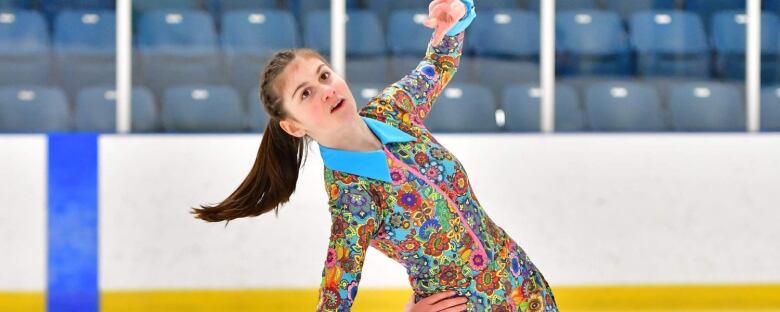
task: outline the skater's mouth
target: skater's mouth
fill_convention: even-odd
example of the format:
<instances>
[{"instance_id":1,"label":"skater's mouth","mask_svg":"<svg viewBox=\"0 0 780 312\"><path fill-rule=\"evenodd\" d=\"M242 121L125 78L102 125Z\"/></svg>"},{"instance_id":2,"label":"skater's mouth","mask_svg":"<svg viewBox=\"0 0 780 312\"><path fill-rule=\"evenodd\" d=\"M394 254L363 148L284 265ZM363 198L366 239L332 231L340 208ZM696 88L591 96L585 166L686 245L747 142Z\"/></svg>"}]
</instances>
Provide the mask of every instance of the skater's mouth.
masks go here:
<instances>
[{"instance_id":1,"label":"skater's mouth","mask_svg":"<svg viewBox=\"0 0 780 312\"><path fill-rule=\"evenodd\" d=\"M342 99L333 106L331 108L330 112L332 113L341 108L341 107L345 105L343 105L345 101L346 100Z\"/></svg>"}]
</instances>

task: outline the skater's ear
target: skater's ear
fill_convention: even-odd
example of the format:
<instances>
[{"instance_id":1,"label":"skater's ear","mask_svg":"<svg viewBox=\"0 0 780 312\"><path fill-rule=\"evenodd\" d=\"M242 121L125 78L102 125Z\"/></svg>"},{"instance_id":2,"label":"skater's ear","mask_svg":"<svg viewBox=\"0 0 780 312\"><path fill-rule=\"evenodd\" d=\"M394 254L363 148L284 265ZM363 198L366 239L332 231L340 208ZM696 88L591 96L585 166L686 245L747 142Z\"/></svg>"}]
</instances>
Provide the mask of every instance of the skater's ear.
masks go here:
<instances>
[{"instance_id":1,"label":"skater's ear","mask_svg":"<svg viewBox=\"0 0 780 312\"><path fill-rule=\"evenodd\" d=\"M306 135L306 131L297 121L293 120L279 120L279 126L288 134L295 137L301 138Z\"/></svg>"}]
</instances>

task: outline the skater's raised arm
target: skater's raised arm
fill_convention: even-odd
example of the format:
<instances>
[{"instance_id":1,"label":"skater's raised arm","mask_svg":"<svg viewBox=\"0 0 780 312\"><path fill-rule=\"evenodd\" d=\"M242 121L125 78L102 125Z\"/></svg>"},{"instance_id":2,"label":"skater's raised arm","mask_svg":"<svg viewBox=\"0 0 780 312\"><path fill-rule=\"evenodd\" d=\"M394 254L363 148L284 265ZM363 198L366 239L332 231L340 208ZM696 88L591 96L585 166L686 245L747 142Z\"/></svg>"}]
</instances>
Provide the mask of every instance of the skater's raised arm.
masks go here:
<instances>
[{"instance_id":1,"label":"skater's raised arm","mask_svg":"<svg viewBox=\"0 0 780 312\"><path fill-rule=\"evenodd\" d=\"M464 31L476 15L473 4L473 0L433 0L429 6L429 15L424 25L434 30L424 58L412 72L382 91L369 105L392 105L391 113L401 122L415 122L421 126L436 99L452 78L456 72L460 61L464 40Z\"/></svg>"}]
</instances>

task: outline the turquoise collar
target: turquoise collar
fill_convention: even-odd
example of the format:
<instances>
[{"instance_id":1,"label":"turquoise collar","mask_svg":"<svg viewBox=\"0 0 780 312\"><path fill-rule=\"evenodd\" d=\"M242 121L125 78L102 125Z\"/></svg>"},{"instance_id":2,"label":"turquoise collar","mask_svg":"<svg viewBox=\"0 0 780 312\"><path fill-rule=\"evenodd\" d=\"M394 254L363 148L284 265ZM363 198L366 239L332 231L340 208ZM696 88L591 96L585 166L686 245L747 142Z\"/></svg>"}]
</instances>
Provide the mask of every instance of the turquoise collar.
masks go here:
<instances>
[{"instance_id":1,"label":"turquoise collar","mask_svg":"<svg viewBox=\"0 0 780 312\"><path fill-rule=\"evenodd\" d=\"M362 152L341 150L325 147L320 144L319 148L325 166L331 169L387 182L392 182L385 154L382 149L373 151ZM415 141L414 137L394 127L379 121L365 117L361 117L369 128L380 141L384 145L391 143Z\"/></svg>"}]
</instances>

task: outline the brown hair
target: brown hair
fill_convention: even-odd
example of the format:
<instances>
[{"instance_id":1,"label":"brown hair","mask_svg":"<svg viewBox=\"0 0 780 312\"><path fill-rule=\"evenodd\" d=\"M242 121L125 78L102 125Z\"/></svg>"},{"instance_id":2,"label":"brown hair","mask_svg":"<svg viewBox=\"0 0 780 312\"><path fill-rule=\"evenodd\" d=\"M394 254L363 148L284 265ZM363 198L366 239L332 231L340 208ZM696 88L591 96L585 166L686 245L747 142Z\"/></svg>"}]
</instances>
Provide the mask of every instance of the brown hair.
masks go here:
<instances>
[{"instance_id":1,"label":"brown hair","mask_svg":"<svg viewBox=\"0 0 780 312\"><path fill-rule=\"evenodd\" d=\"M300 168L304 165L310 139L307 135L301 138L290 135L280 127L279 122L286 118L295 119L284 111L282 99L276 87L277 79L288 65L298 56L315 57L329 64L320 54L310 49L288 49L275 53L265 67L260 84L260 98L266 112L270 117L263 134L255 162L249 174L233 193L220 203L214 206L201 206L190 211L198 218L210 222L229 221L237 218L258 216L273 209L278 216L278 207L287 202L295 190Z\"/></svg>"}]
</instances>

